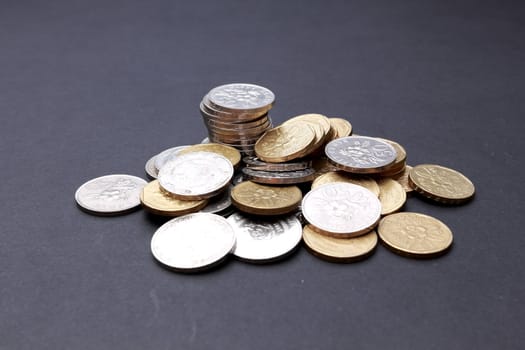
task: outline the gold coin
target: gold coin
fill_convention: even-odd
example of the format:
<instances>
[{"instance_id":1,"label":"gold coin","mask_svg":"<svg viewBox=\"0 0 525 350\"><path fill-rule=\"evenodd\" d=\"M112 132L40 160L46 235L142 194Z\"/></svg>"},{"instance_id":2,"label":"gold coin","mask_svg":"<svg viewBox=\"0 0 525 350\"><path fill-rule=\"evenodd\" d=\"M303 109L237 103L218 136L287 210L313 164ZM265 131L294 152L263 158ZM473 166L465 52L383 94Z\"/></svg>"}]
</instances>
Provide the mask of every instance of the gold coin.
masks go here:
<instances>
[{"instance_id":1,"label":"gold coin","mask_svg":"<svg viewBox=\"0 0 525 350\"><path fill-rule=\"evenodd\" d=\"M391 145L395 149L396 153L396 158L392 164L388 166L383 170L381 172L380 176L394 176L401 173L404 169L406 164L407 153L403 146L398 143L394 141L382 138L376 138L387 143Z\"/></svg>"},{"instance_id":2,"label":"gold coin","mask_svg":"<svg viewBox=\"0 0 525 350\"><path fill-rule=\"evenodd\" d=\"M265 215L279 215L288 213L294 211L299 205L302 199L302 194L300 189L296 186L271 186L258 184L250 181L246 181L237 185L232 189L231 194L232 203L241 211L252 214Z\"/></svg>"},{"instance_id":3,"label":"gold coin","mask_svg":"<svg viewBox=\"0 0 525 350\"><path fill-rule=\"evenodd\" d=\"M209 201L205 200L196 200L194 201L180 200L170 196L163 191L160 187L158 180L154 180L147 184L143 189L140 195L141 202L145 209L155 214L169 216L178 216L196 212L205 207Z\"/></svg>"},{"instance_id":4,"label":"gold coin","mask_svg":"<svg viewBox=\"0 0 525 350\"><path fill-rule=\"evenodd\" d=\"M331 139L334 139L349 136L352 134L352 126L350 122L345 119L341 118L333 117L332 118L328 118L330 124L332 128L335 132Z\"/></svg>"},{"instance_id":5,"label":"gold coin","mask_svg":"<svg viewBox=\"0 0 525 350\"><path fill-rule=\"evenodd\" d=\"M405 204L406 200L406 193L400 183L393 179L387 178L382 178L377 181L380 191L379 195L379 199L381 203L381 215L387 215L397 211Z\"/></svg>"},{"instance_id":6,"label":"gold coin","mask_svg":"<svg viewBox=\"0 0 525 350\"><path fill-rule=\"evenodd\" d=\"M262 135L255 144L255 152L258 158L267 162L283 162L300 157L303 153L315 140L315 133L308 125L302 124L283 125L269 130Z\"/></svg>"},{"instance_id":7,"label":"gold coin","mask_svg":"<svg viewBox=\"0 0 525 350\"><path fill-rule=\"evenodd\" d=\"M399 182L407 194L407 195L410 194L415 190L410 186L408 178L409 174L409 173L412 168L411 166L407 165L404 170L399 176L394 179Z\"/></svg>"},{"instance_id":8,"label":"gold coin","mask_svg":"<svg viewBox=\"0 0 525 350\"><path fill-rule=\"evenodd\" d=\"M313 230L311 225L306 225L303 229L303 239L309 251L322 259L334 262L353 262L368 257L375 249L378 240L376 232L372 230L368 233L358 237L352 238L336 238L320 234Z\"/></svg>"},{"instance_id":9,"label":"gold coin","mask_svg":"<svg viewBox=\"0 0 525 350\"><path fill-rule=\"evenodd\" d=\"M382 242L390 249L399 254L411 257L433 257L444 253L451 245L453 240L453 236L451 231L444 223L437 219L427 215L410 212L403 212L386 216L380 222L377 230Z\"/></svg>"},{"instance_id":10,"label":"gold coin","mask_svg":"<svg viewBox=\"0 0 525 350\"><path fill-rule=\"evenodd\" d=\"M350 174L340 171L331 171L323 174L317 177L313 182L311 188L313 189L319 186L329 183L337 182L341 182L352 183L364 187L373 193L378 197L380 193L380 189L377 182L373 179L369 177L361 176L353 176Z\"/></svg>"},{"instance_id":11,"label":"gold coin","mask_svg":"<svg viewBox=\"0 0 525 350\"><path fill-rule=\"evenodd\" d=\"M314 130L315 134L315 139L311 146L305 150L305 151L300 157L304 157L317 151L321 149L321 147L328 139L330 135L331 127L330 123L327 117L323 115L311 113L312 114L305 114L294 117L287 120L281 125L301 124L305 124L310 126Z\"/></svg>"},{"instance_id":12,"label":"gold coin","mask_svg":"<svg viewBox=\"0 0 525 350\"><path fill-rule=\"evenodd\" d=\"M239 151L232 147L226 145L214 143L209 143L207 144L198 144L190 146L179 152L181 155L186 153L193 152L201 151L210 152L216 153L221 155L228 159L232 164L235 169L239 164L241 159L241 155Z\"/></svg>"},{"instance_id":13,"label":"gold coin","mask_svg":"<svg viewBox=\"0 0 525 350\"><path fill-rule=\"evenodd\" d=\"M327 159L328 158L322 157L317 157L319 158L314 158L312 161L312 166L316 171L316 176L319 176L325 173L329 172L338 171L338 168Z\"/></svg>"},{"instance_id":14,"label":"gold coin","mask_svg":"<svg viewBox=\"0 0 525 350\"><path fill-rule=\"evenodd\" d=\"M414 166L409 175L409 183L417 192L430 199L447 204L459 204L467 201L474 196L475 190L473 183L466 177L458 171L438 165L428 164Z\"/></svg>"}]
</instances>

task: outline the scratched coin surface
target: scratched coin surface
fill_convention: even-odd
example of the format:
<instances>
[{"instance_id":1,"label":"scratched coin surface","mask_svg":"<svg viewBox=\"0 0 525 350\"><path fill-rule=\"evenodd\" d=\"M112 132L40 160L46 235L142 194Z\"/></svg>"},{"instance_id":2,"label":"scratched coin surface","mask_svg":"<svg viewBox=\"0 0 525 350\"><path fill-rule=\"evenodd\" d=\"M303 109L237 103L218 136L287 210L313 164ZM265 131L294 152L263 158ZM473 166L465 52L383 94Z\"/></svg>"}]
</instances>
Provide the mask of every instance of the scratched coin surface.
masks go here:
<instances>
[{"instance_id":1,"label":"scratched coin surface","mask_svg":"<svg viewBox=\"0 0 525 350\"><path fill-rule=\"evenodd\" d=\"M341 182L352 183L364 187L369 190L377 196L379 196L380 190L376 180L370 177L354 175L341 171L331 171L323 174L317 177L312 183L312 189L328 183Z\"/></svg>"},{"instance_id":2,"label":"scratched coin surface","mask_svg":"<svg viewBox=\"0 0 525 350\"><path fill-rule=\"evenodd\" d=\"M349 136L334 140L328 143L325 148L325 152L327 157L342 170L354 173L379 173L385 169L396 160L397 154L394 148L389 144L376 138L361 136Z\"/></svg>"},{"instance_id":3,"label":"scratched coin surface","mask_svg":"<svg viewBox=\"0 0 525 350\"><path fill-rule=\"evenodd\" d=\"M301 240L302 234L302 225L295 215L290 215L283 218L260 218L244 215L240 213L233 213L227 220L231 225L236 235L236 245L233 254L243 260L257 262L272 261L287 255L298 245Z\"/></svg>"},{"instance_id":4,"label":"scratched coin surface","mask_svg":"<svg viewBox=\"0 0 525 350\"><path fill-rule=\"evenodd\" d=\"M75 200L82 209L92 214L105 215L113 215L122 214L140 206L140 194L143 188L148 183L143 179L135 176L120 174L108 175L96 178L86 182L78 188L75 194Z\"/></svg>"},{"instance_id":5,"label":"scratched coin surface","mask_svg":"<svg viewBox=\"0 0 525 350\"><path fill-rule=\"evenodd\" d=\"M194 213L175 218L162 225L154 234L151 240L151 251L156 260L167 267L177 270L188 271L198 271L210 267L224 259L232 250L235 245L235 233L233 229L226 219L216 214L204 213Z\"/></svg>"},{"instance_id":6,"label":"scratched coin surface","mask_svg":"<svg viewBox=\"0 0 525 350\"><path fill-rule=\"evenodd\" d=\"M382 215L387 215L395 212L402 208L406 201L407 196L405 191L400 183L393 179L387 178L382 178L377 181L380 190L379 197L381 204L382 209L381 212Z\"/></svg>"},{"instance_id":7,"label":"scratched coin surface","mask_svg":"<svg viewBox=\"0 0 525 350\"><path fill-rule=\"evenodd\" d=\"M351 237L360 235L373 229L379 220L381 212L381 205L377 196L365 188L354 184L338 182L323 185L312 190L304 196L302 203L302 209L305 219L320 233L334 236L335 237Z\"/></svg>"},{"instance_id":8,"label":"scratched coin surface","mask_svg":"<svg viewBox=\"0 0 525 350\"><path fill-rule=\"evenodd\" d=\"M180 200L168 195L163 191L161 189L159 185L158 180L154 180L146 185L141 192L140 199L144 208L154 214L168 216L179 216L198 211L206 206L208 201L206 200L197 200L193 201L185 200Z\"/></svg>"},{"instance_id":9,"label":"scratched coin surface","mask_svg":"<svg viewBox=\"0 0 525 350\"><path fill-rule=\"evenodd\" d=\"M269 130L259 138L255 145L255 152L258 158L267 162L276 162L276 163L288 161L297 158L303 153L306 148L311 145L315 138L315 133L308 125L302 124L291 124L290 126L282 125Z\"/></svg>"},{"instance_id":10,"label":"scratched coin surface","mask_svg":"<svg viewBox=\"0 0 525 350\"><path fill-rule=\"evenodd\" d=\"M424 164L413 167L409 174L409 182L416 192L436 201L448 204L459 204L467 201L473 197L475 192L475 188L473 184L466 176L455 170L438 165L430 164Z\"/></svg>"},{"instance_id":11,"label":"scratched coin surface","mask_svg":"<svg viewBox=\"0 0 525 350\"><path fill-rule=\"evenodd\" d=\"M218 86L214 88L209 92L208 97L211 104L221 107L234 110L246 110L259 109L269 107L273 104L275 97L272 91L264 87L252 84L240 83L235 83Z\"/></svg>"},{"instance_id":12,"label":"scratched coin surface","mask_svg":"<svg viewBox=\"0 0 525 350\"><path fill-rule=\"evenodd\" d=\"M158 176L159 183L163 190L180 199L205 199L217 194L229 184L234 172L232 164L228 159L221 155L210 152L192 152L183 155L179 155L173 160L165 164L161 169Z\"/></svg>"},{"instance_id":13,"label":"scratched coin surface","mask_svg":"<svg viewBox=\"0 0 525 350\"><path fill-rule=\"evenodd\" d=\"M273 186L258 184L251 181L246 181L237 185L232 189L231 194L232 204L242 211L250 214L267 215L276 215L285 214L294 211L300 203L302 198L302 191L296 186Z\"/></svg>"},{"instance_id":14,"label":"scratched coin surface","mask_svg":"<svg viewBox=\"0 0 525 350\"><path fill-rule=\"evenodd\" d=\"M433 217L422 214L410 212L403 212L389 215L383 218L378 225L378 234L383 243L390 249L399 254L414 257L429 257L436 256L446 251L452 245L453 237L451 230L441 221Z\"/></svg>"},{"instance_id":15,"label":"scratched coin surface","mask_svg":"<svg viewBox=\"0 0 525 350\"><path fill-rule=\"evenodd\" d=\"M165 150L161 152L155 157L154 164L157 171L160 171L164 164L174 159L178 156L179 152L189 146L185 145L182 145L184 146L178 146L171 148Z\"/></svg>"}]
</instances>

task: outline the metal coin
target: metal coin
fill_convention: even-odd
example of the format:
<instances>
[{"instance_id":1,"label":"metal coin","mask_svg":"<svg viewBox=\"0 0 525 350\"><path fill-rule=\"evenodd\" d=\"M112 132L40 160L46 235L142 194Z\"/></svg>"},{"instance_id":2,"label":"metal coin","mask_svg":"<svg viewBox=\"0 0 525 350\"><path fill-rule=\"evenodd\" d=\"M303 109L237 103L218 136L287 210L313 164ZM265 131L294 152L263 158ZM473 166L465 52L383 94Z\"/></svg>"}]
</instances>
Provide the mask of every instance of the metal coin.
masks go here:
<instances>
[{"instance_id":1,"label":"metal coin","mask_svg":"<svg viewBox=\"0 0 525 350\"><path fill-rule=\"evenodd\" d=\"M212 266L224 259L231 251L235 245L235 233L226 219L218 215L206 213L195 213L175 218L162 225L154 234L151 241L151 250L153 255L157 261L169 268L189 272L195 272Z\"/></svg>"},{"instance_id":2,"label":"metal coin","mask_svg":"<svg viewBox=\"0 0 525 350\"><path fill-rule=\"evenodd\" d=\"M317 152L325 142L329 139L331 132L331 128L330 123L327 117L321 114L310 113L312 114L305 114L294 117L287 120L281 125L296 125L298 124L303 125L307 125L311 127L315 134L314 140L310 146L305 151L301 156L302 157L306 156L313 153Z\"/></svg>"},{"instance_id":3,"label":"metal coin","mask_svg":"<svg viewBox=\"0 0 525 350\"><path fill-rule=\"evenodd\" d=\"M89 180L78 188L75 194L75 199L80 208L91 214L108 216L126 213L140 206L140 194L143 188L148 183L143 179L135 176L118 174L108 175Z\"/></svg>"},{"instance_id":4,"label":"metal coin","mask_svg":"<svg viewBox=\"0 0 525 350\"><path fill-rule=\"evenodd\" d=\"M396 160L397 154L394 148L386 142L371 137L357 136L350 136L338 139L329 142L326 146L325 151L328 158L342 170L355 173L378 173L382 171Z\"/></svg>"},{"instance_id":5,"label":"metal coin","mask_svg":"<svg viewBox=\"0 0 525 350\"><path fill-rule=\"evenodd\" d=\"M236 235L236 245L233 251L233 255L245 261L258 262L273 261L285 256L292 251L298 245L301 240L302 234L302 226L298 219L293 215L282 218L258 218L250 217L237 213L233 213L227 220L233 228Z\"/></svg>"},{"instance_id":6,"label":"metal coin","mask_svg":"<svg viewBox=\"0 0 525 350\"><path fill-rule=\"evenodd\" d=\"M302 124L293 124L287 126L283 125L269 130L261 136L255 145L255 151L259 159L268 162L285 162L297 158L303 154L304 150L308 148L311 145L315 138L315 133L309 126Z\"/></svg>"},{"instance_id":7,"label":"metal coin","mask_svg":"<svg viewBox=\"0 0 525 350\"><path fill-rule=\"evenodd\" d=\"M155 161L156 155L155 155L148 160L145 165L145 171L147 175L150 179L156 179L158 175L158 171L155 167L154 163Z\"/></svg>"},{"instance_id":8,"label":"metal coin","mask_svg":"<svg viewBox=\"0 0 525 350\"><path fill-rule=\"evenodd\" d=\"M376 195L363 187L348 183L331 183L316 188L312 190L304 196L302 203L302 209L305 219L314 226L314 229L320 233L337 237L351 237L360 235L373 229L380 218L381 210L381 205Z\"/></svg>"},{"instance_id":9,"label":"metal coin","mask_svg":"<svg viewBox=\"0 0 525 350\"><path fill-rule=\"evenodd\" d=\"M159 171L165 163L174 159L178 156L179 152L189 146L185 145L183 146L175 146L177 147L170 148L159 153L155 158L154 165L155 163L155 168Z\"/></svg>"},{"instance_id":10,"label":"metal coin","mask_svg":"<svg viewBox=\"0 0 525 350\"><path fill-rule=\"evenodd\" d=\"M190 146L180 151L180 155L192 152L201 151L216 153L222 155L228 159L232 164L234 168L238 166L240 162L241 158L240 152L236 149L232 147L220 144L212 143L206 144L198 144Z\"/></svg>"},{"instance_id":11,"label":"metal coin","mask_svg":"<svg viewBox=\"0 0 525 350\"><path fill-rule=\"evenodd\" d=\"M231 189L234 187L230 185L228 188L216 196L211 198L206 206L200 210L200 212L213 213L217 214L227 209L231 206Z\"/></svg>"},{"instance_id":12,"label":"metal coin","mask_svg":"<svg viewBox=\"0 0 525 350\"><path fill-rule=\"evenodd\" d=\"M301 190L295 186L271 186L258 184L250 181L246 181L237 185L232 189L231 196L233 205L243 212L260 215L280 215L289 213L295 210L301 201L302 197Z\"/></svg>"},{"instance_id":13,"label":"metal coin","mask_svg":"<svg viewBox=\"0 0 525 350\"><path fill-rule=\"evenodd\" d=\"M248 156L243 158L243 162L251 169L255 170L268 171L291 171L302 170L306 169L310 167L312 162L310 161L295 162L277 163L272 163L264 162L255 157Z\"/></svg>"},{"instance_id":14,"label":"metal coin","mask_svg":"<svg viewBox=\"0 0 525 350\"><path fill-rule=\"evenodd\" d=\"M234 122L246 122L254 120L268 113L272 106L270 105L258 109L246 110L240 110L238 109L234 110L222 107L217 106L210 102L209 95L204 95L201 105L201 111L206 113L212 118L219 118L220 120Z\"/></svg>"},{"instance_id":15,"label":"metal coin","mask_svg":"<svg viewBox=\"0 0 525 350\"><path fill-rule=\"evenodd\" d=\"M233 175L233 167L231 162L223 156L215 153L207 152L193 152L180 155L173 160L165 164L161 169L158 176L159 183L162 189L170 193L175 197L179 199L188 199L192 200L209 198L223 189L228 185Z\"/></svg>"},{"instance_id":16,"label":"metal coin","mask_svg":"<svg viewBox=\"0 0 525 350\"><path fill-rule=\"evenodd\" d=\"M378 228L378 233L381 240L388 248L399 254L411 257L433 257L441 254L447 250L451 245L453 240L453 235L449 228L442 222L437 219L427 215L409 212L403 212L386 216L380 222Z\"/></svg>"},{"instance_id":17,"label":"metal coin","mask_svg":"<svg viewBox=\"0 0 525 350\"><path fill-rule=\"evenodd\" d=\"M349 136L352 134L352 126L350 122L343 118L331 117L332 118L328 118L331 126L335 131L335 132L332 136L333 139Z\"/></svg>"},{"instance_id":18,"label":"metal coin","mask_svg":"<svg viewBox=\"0 0 525 350\"><path fill-rule=\"evenodd\" d=\"M410 186L408 177L410 172L412 168L411 166L407 165L404 170L396 180L400 183L407 194L407 195L410 194L415 190Z\"/></svg>"},{"instance_id":19,"label":"metal coin","mask_svg":"<svg viewBox=\"0 0 525 350\"><path fill-rule=\"evenodd\" d=\"M278 172L274 171L264 171L254 170L250 168L243 168L242 172L245 177L246 178L254 182L265 184L296 184L313 181L315 174L315 170L312 168L308 168L303 170Z\"/></svg>"},{"instance_id":20,"label":"metal coin","mask_svg":"<svg viewBox=\"0 0 525 350\"><path fill-rule=\"evenodd\" d=\"M236 110L255 110L267 108L273 104L275 97L273 93L268 89L258 85L241 83L234 83L216 87L209 92L208 95L209 100L212 105L235 111Z\"/></svg>"},{"instance_id":21,"label":"metal coin","mask_svg":"<svg viewBox=\"0 0 525 350\"><path fill-rule=\"evenodd\" d=\"M373 178L350 174L342 171L333 171L331 172L327 172L317 177L312 183L311 189L313 189L328 183L341 182L352 183L363 187L369 190L377 196L381 193L377 182Z\"/></svg>"},{"instance_id":22,"label":"metal coin","mask_svg":"<svg viewBox=\"0 0 525 350\"><path fill-rule=\"evenodd\" d=\"M154 214L168 216L179 216L199 211L207 205L208 201L206 200L195 200L197 201L180 200L168 195L163 191L161 189L157 180L154 180L145 186L142 191L140 197L141 202L145 209Z\"/></svg>"},{"instance_id":23,"label":"metal coin","mask_svg":"<svg viewBox=\"0 0 525 350\"><path fill-rule=\"evenodd\" d=\"M387 215L395 212L402 208L406 201L406 193L402 186L396 180L388 178L382 178L377 181L380 191L379 195L379 199L381 203L381 215Z\"/></svg>"}]
</instances>

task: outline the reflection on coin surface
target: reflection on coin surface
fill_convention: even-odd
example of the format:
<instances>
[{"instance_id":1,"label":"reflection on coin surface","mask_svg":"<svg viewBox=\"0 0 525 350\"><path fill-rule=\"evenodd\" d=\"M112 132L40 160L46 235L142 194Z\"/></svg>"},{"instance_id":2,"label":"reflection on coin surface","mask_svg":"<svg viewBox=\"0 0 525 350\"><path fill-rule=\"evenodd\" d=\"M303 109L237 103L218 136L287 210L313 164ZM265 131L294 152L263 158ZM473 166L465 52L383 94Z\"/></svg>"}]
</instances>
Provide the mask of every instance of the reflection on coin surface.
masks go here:
<instances>
[{"instance_id":1,"label":"reflection on coin surface","mask_svg":"<svg viewBox=\"0 0 525 350\"><path fill-rule=\"evenodd\" d=\"M164 164L176 158L180 151L189 146L185 145L183 146L179 146L168 149L158 154L155 158L154 164L157 171L160 171Z\"/></svg>"},{"instance_id":2,"label":"reflection on coin surface","mask_svg":"<svg viewBox=\"0 0 525 350\"><path fill-rule=\"evenodd\" d=\"M140 206L140 194L143 187L148 183L143 179L129 175L116 174L99 177L91 180L85 183L78 188L75 194L75 199L79 206L88 212L100 215L115 215L124 213Z\"/></svg>"},{"instance_id":3,"label":"reflection on coin surface","mask_svg":"<svg viewBox=\"0 0 525 350\"><path fill-rule=\"evenodd\" d=\"M266 215L276 215L285 214L295 210L299 204L302 198L302 194L299 188L295 186L271 186L258 184L250 181L245 181L235 186L231 193L231 198L234 205L240 210L251 214Z\"/></svg>"},{"instance_id":4,"label":"reflection on coin surface","mask_svg":"<svg viewBox=\"0 0 525 350\"><path fill-rule=\"evenodd\" d=\"M415 257L430 257L438 255L446 250L451 246L453 239L452 233L448 227L442 222L437 219L427 215L409 212L390 214L383 218L378 225L378 233L383 243L389 248L395 252L403 255Z\"/></svg>"},{"instance_id":5,"label":"reflection on coin surface","mask_svg":"<svg viewBox=\"0 0 525 350\"><path fill-rule=\"evenodd\" d=\"M239 213L235 213L226 220L232 225L236 235L236 246L233 252L234 255L244 260L258 262L274 260L285 255L294 249L301 240L302 232L302 226L298 219L293 215L282 218L261 218L249 217Z\"/></svg>"},{"instance_id":6,"label":"reflection on coin surface","mask_svg":"<svg viewBox=\"0 0 525 350\"><path fill-rule=\"evenodd\" d=\"M380 191L379 198L382 208L381 215L387 215L397 211L405 204L406 200L406 193L400 183L393 179L387 178L379 179L377 183L379 186Z\"/></svg>"},{"instance_id":7,"label":"reflection on coin surface","mask_svg":"<svg viewBox=\"0 0 525 350\"><path fill-rule=\"evenodd\" d=\"M283 162L297 158L311 145L315 138L315 134L311 128L306 125L300 124L293 124L291 125L282 125L267 131L264 135L262 135L255 145L255 151L259 159L268 162Z\"/></svg>"},{"instance_id":8,"label":"reflection on coin surface","mask_svg":"<svg viewBox=\"0 0 525 350\"><path fill-rule=\"evenodd\" d=\"M362 186L369 190L377 196L379 196L380 191L377 182L373 178L353 175L342 171L330 171L332 172L327 172L319 176L313 181L312 185L312 189L328 183L341 182L351 183Z\"/></svg>"},{"instance_id":9,"label":"reflection on coin surface","mask_svg":"<svg viewBox=\"0 0 525 350\"><path fill-rule=\"evenodd\" d=\"M325 260L336 262L349 262L356 261L368 256L376 247L378 239L375 230L360 236L352 238L337 238L324 235L318 233L313 229L311 225L306 225L303 230L303 239L306 245L313 254Z\"/></svg>"},{"instance_id":10,"label":"reflection on coin surface","mask_svg":"<svg viewBox=\"0 0 525 350\"><path fill-rule=\"evenodd\" d=\"M155 162L156 155L155 155L148 160L145 165L145 171L147 175L150 179L156 179L158 175L158 171L155 167L154 161Z\"/></svg>"},{"instance_id":11,"label":"reflection on coin surface","mask_svg":"<svg viewBox=\"0 0 525 350\"><path fill-rule=\"evenodd\" d=\"M371 230L377 223L380 217L381 209L381 205L376 195L363 187L348 183L331 183L316 188L307 193L302 202L302 210L305 218L318 232L336 237L348 237L357 236Z\"/></svg>"},{"instance_id":12,"label":"reflection on coin surface","mask_svg":"<svg viewBox=\"0 0 525 350\"><path fill-rule=\"evenodd\" d=\"M234 83L216 87L211 90L208 95L209 101L214 105L235 110L247 110L264 108L273 104L275 97L273 93L268 89L258 85L241 83Z\"/></svg>"},{"instance_id":13,"label":"reflection on coin surface","mask_svg":"<svg viewBox=\"0 0 525 350\"><path fill-rule=\"evenodd\" d=\"M180 155L192 152L200 151L211 152L216 153L222 155L228 159L232 163L233 167L237 167L240 162L241 158L241 154L238 150L232 147L220 144L212 143L208 143L206 144L198 144L190 146L180 151Z\"/></svg>"},{"instance_id":14,"label":"reflection on coin surface","mask_svg":"<svg viewBox=\"0 0 525 350\"><path fill-rule=\"evenodd\" d=\"M161 187L179 199L203 199L211 197L219 191L227 186L233 175L233 167L230 161L223 156L215 153L207 152L191 152L191 153L180 155L173 160L165 164L159 172L158 179Z\"/></svg>"},{"instance_id":15,"label":"reflection on coin surface","mask_svg":"<svg viewBox=\"0 0 525 350\"><path fill-rule=\"evenodd\" d=\"M187 214L198 211L199 209L204 208L207 204L207 200L195 200L197 201L180 200L172 197L162 191L157 180L154 180L146 185L141 192L140 199L145 209L157 215L174 216L178 216Z\"/></svg>"},{"instance_id":16,"label":"reflection on coin surface","mask_svg":"<svg viewBox=\"0 0 525 350\"><path fill-rule=\"evenodd\" d=\"M333 139L349 136L352 134L352 126L350 122L343 118L331 117L332 118L328 118L331 126L336 132L332 136Z\"/></svg>"},{"instance_id":17,"label":"reflection on coin surface","mask_svg":"<svg viewBox=\"0 0 525 350\"><path fill-rule=\"evenodd\" d=\"M231 199L230 194L233 187L231 184L228 188L216 196L210 198L209 203L205 207L200 210L200 212L213 213L217 213L221 212L225 210L231 206Z\"/></svg>"},{"instance_id":18,"label":"reflection on coin surface","mask_svg":"<svg viewBox=\"0 0 525 350\"><path fill-rule=\"evenodd\" d=\"M242 170L245 178L257 183L278 185L279 184L297 184L312 181L315 175L315 170L312 168L307 168L302 170L290 171L279 172L275 171L264 171L254 170L247 167Z\"/></svg>"},{"instance_id":19,"label":"reflection on coin surface","mask_svg":"<svg viewBox=\"0 0 525 350\"><path fill-rule=\"evenodd\" d=\"M235 234L230 224L222 217L218 215L206 213L195 213L179 217L171 220L161 226L154 234L151 241L151 250L154 257L161 263L170 268L186 271L198 270L208 267L221 260L234 248L235 242Z\"/></svg>"}]
</instances>

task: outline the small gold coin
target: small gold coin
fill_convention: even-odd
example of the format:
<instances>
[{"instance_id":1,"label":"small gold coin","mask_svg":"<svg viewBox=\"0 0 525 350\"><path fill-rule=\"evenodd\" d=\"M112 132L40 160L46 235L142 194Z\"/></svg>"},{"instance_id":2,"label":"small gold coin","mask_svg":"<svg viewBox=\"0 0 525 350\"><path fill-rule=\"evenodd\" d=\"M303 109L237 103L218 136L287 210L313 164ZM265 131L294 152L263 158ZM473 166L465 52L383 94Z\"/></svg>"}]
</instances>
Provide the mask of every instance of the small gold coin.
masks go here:
<instances>
[{"instance_id":1,"label":"small gold coin","mask_svg":"<svg viewBox=\"0 0 525 350\"><path fill-rule=\"evenodd\" d=\"M336 238L319 234L313 229L311 225L306 225L303 229L303 240L310 252L322 259L333 262L353 262L368 257L374 250L377 244L378 240L376 232L372 230L368 233L358 237L352 238Z\"/></svg>"},{"instance_id":2,"label":"small gold coin","mask_svg":"<svg viewBox=\"0 0 525 350\"><path fill-rule=\"evenodd\" d=\"M221 155L228 159L232 164L235 169L239 164L241 159L241 155L239 151L232 147L226 145L214 143L209 143L207 144L198 144L190 146L186 148L179 152L181 155L186 153L202 151L216 153Z\"/></svg>"},{"instance_id":3,"label":"small gold coin","mask_svg":"<svg viewBox=\"0 0 525 350\"><path fill-rule=\"evenodd\" d=\"M430 199L447 204L460 204L466 202L474 196L475 188L473 184L469 179L459 172L455 170L438 165L428 164L424 164L413 167L409 174L409 182L415 191Z\"/></svg>"},{"instance_id":4,"label":"small gold coin","mask_svg":"<svg viewBox=\"0 0 525 350\"><path fill-rule=\"evenodd\" d=\"M352 126L350 122L345 119L341 118L334 117L330 118L329 117L329 122L332 128L335 132L331 139L334 139L349 136L352 134Z\"/></svg>"},{"instance_id":5,"label":"small gold coin","mask_svg":"<svg viewBox=\"0 0 525 350\"><path fill-rule=\"evenodd\" d=\"M208 202L207 200L198 200L194 201L180 200L170 196L163 191L160 187L158 180L154 180L147 184L143 189L140 196L141 203L145 209L157 215L172 216L179 216L191 213L196 212L205 207Z\"/></svg>"},{"instance_id":6,"label":"small gold coin","mask_svg":"<svg viewBox=\"0 0 525 350\"><path fill-rule=\"evenodd\" d=\"M403 212L386 216L380 222L377 230L382 242L390 249L396 253L410 257L433 257L444 253L451 245L453 240L453 236L451 231L444 223L437 219L427 215L410 212Z\"/></svg>"},{"instance_id":7,"label":"small gold coin","mask_svg":"<svg viewBox=\"0 0 525 350\"><path fill-rule=\"evenodd\" d=\"M310 113L312 114L305 114L294 117L287 120L281 125L294 125L292 124L308 125L314 130L315 134L315 141L310 145L300 157L304 157L317 151L320 150L322 145L329 139L331 132L331 126L329 121L327 117L321 114Z\"/></svg>"},{"instance_id":8,"label":"small gold coin","mask_svg":"<svg viewBox=\"0 0 525 350\"><path fill-rule=\"evenodd\" d=\"M377 182L373 178L362 176L358 176L346 173L342 171L331 171L323 174L317 177L313 182L311 188L313 189L319 186L329 183L337 182L341 182L352 183L366 188L377 196L380 194L380 189Z\"/></svg>"},{"instance_id":9,"label":"small gold coin","mask_svg":"<svg viewBox=\"0 0 525 350\"><path fill-rule=\"evenodd\" d=\"M408 196L410 194L415 190L410 186L408 176L409 178L409 172L411 171L412 167L408 165L407 164L404 170L400 175L400 176L395 178L402 186Z\"/></svg>"},{"instance_id":10,"label":"small gold coin","mask_svg":"<svg viewBox=\"0 0 525 350\"><path fill-rule=\"evenodd\" d=\"M278 163L288 161L300 157L303 153L315 140L315 133L308 125L304 124L283 125L285 124L269 130L262 135L255 144L255 152L258 158L264 161Z\"/></svg>"},{"instance_id":11,"label":"small gold coin","mask_svg":"<svg viewBox=\"0 0 525 350\"><path fill-rule=\"evenodd\" d=\"M400 183L393 179L387 178L382 178L377 181L380 190L379 195L379 199L381 203L381 215L387 215L393 213L397 211L405 204L406 200L406 193Z\"/></svg>"},{"instance_id":12,"label":"small gold coin","mask_svg":"<svg viewBox=\"0 0 525 350\"><path fill-rule=\"evenodd\" d=\"M249 214L264 215L279 215L289 213L295 210L299 205L302 199L302 194L300 189L296 186L271 186L258 184L250 181L246 181L237 185L232 189L231 194L232 203L240 210Z\"/></svg>"}]
</instances>

